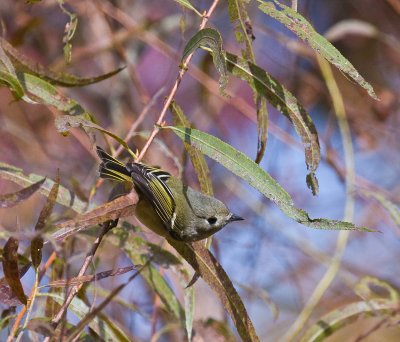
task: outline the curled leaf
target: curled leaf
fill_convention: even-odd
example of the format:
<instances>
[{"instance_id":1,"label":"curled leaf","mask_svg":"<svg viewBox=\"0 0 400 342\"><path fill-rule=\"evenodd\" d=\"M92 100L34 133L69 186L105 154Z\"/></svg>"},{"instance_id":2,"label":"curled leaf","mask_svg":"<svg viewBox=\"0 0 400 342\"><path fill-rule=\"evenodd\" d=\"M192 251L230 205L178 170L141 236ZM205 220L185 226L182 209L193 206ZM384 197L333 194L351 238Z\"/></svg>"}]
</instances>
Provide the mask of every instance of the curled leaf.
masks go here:
<instances>
[{"instance_id":1,"label":"curled leaf","mask_svg":"<svg viewBox=\"0 0 400 342\"><path fill-rule=\"evenodd\" d=\"M216 68L220 75L219 83L220 89L223 92L226 87L228 79L227 72L227 68L223 49L222 48L222 38L220 34L217 30L209 28L204 28L196 33L189 41L185 47L182 58L182 61L189 55L195 51L198 48L202 46L206 46L210 48L210 52L213 58L213 61Z\"/></svg>"},{"instance_id":2,"label":"curled leaf","mask_svg":"<svg viewBox=\"0 0 400 342\"><path fill-rule=\"evenodd\" d=\"M2 262L5 279L13 292L21 303L25 305L27 304L27 299L22 286L20 279L20 273L18 267L18 252L19 241L11 236L6 243L3 250L3 258Z\"/></svg>"}]
</instances>

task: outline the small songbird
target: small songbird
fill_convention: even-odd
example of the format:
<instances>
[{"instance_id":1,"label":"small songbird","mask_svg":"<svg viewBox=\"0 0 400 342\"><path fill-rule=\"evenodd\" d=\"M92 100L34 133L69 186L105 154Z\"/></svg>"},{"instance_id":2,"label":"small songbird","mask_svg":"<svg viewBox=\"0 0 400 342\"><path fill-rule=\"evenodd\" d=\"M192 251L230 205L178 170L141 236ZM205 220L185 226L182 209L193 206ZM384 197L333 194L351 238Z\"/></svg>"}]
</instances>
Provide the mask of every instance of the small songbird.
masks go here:
<instances>
[{"instance_id":1,"label":"small songbird","mask_svg":"<svg viewBox=\"0 0 400 342\"><path fill-rule=\"evenodd\" d=\"M139 196L139 200L136 207L136 216L143 224L159 235L172 238L179 241L190 242L201 240L206 238L221 230L227 223L244 219L231 213L224 203L215 198L203 194L182 183L179 179L160 169L140 163L132 162L125 164L115 159L97 145L97 153L102 161L99 168L100 176L107 179L133 183Z\"/></svg>"}]
</instances>

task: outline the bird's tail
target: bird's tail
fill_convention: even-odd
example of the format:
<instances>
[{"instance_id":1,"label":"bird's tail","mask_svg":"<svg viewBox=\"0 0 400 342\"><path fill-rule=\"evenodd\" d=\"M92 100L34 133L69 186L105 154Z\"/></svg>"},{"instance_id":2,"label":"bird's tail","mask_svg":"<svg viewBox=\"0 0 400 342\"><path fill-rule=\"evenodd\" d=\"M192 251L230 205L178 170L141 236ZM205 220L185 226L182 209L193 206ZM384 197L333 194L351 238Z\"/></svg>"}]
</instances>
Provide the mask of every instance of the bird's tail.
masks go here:
<instances>
[{"instance_id":1,"label":"bird's tail","mask_svg":"<svg viewBox=\"0 0 400 342\"><path fill-rule=\"evenodd\" d=\"M129 181L127 182L132 182L131 175L124 164L117 160L107 153L100 147L96 145L96 150L98 155L102 161L99 167L100 178L102 178L114 180L122 182Z\"/></svg>"}]
</instances>

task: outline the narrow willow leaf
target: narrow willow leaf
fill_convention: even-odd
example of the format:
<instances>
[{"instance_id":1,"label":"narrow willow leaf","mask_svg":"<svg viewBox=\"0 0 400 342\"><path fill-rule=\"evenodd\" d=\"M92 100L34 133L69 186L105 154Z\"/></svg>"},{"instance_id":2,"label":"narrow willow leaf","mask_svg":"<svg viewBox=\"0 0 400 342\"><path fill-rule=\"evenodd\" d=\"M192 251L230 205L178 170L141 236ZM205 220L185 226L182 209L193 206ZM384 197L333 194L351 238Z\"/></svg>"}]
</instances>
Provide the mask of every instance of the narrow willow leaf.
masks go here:
<instances>
[{"instance_id":1,"label":"narrow willow leaf","mask_svg":"<svg viewBox=\"0 0 400 342\"><path fill-rule=\"evenodd\" d=\"M220 75L219 86L222 93L227 85L228 78L227 73L227 67L224 52L222 48L222 38L220 34L217 30L209 28L204 28L195 34L189 41L185 47L182 58L182 61L189 55L195 51L198 48L202 46L208 46L211 50L211 54L213 58L213 62L216 68Z\"/></svg>"},{"instance_id":2,"label":"narrow willow leaf","mask_svg":"<svg viewBox=\"0 0 400 342\"><path fill-rule=\"evenodd\" d=\"M55 205L58 194L60 179L59 171L58 170L56 179L47 198L46 202L40 213L38 220L35 226L35 231L39 233L45 226L46 222L51 214ZM35 269L37 269L41 263L42 257L43 239L41 235L37 235L39 236L34 237L31 243L31 253L32 263Z\"/></svg>"},{"instance_id":3,"label":"narrow willow leaf","mask_svg":"<svg viewBox=\"0 0 400 342\"><path fill-rule=\"evenodd\" d=\"M190 158L199 181L200 185L201 192L210 196L213 196L213 188L210 176L210 172L204 156L201 152L194 148L189 144L183 144ZM173 115L174 119L174 124L178 126L191 127L190 123L186 116L179 105L177 105L175 101L171 102L170 109Z\"/></svg>"},{"instance_id":4,"label":"narrow willow leaf","mask_svg":"<svg viewBox=\"0 0 400 342\"><path fill-rule=\"evenodd\" d=\"M305 158L307 167L309 170L309 177L315 178L315 173L320 161L320 149L317 131L311 118L305 110L291 93L263 69L251 62L227 52L226 55L228 71L248 83L251 88L261 96L265 97L271 105L281 112L290 120L301 139L305 150Z\"/></svg>"},{"instance_id":5,"label":"narrow willow leaf","mask_svg":"<svg viewBox=\"0 0 400 342\"><path fill-rule=\"evenodd\" d=\"M8 180L13 182L23 187L28 187L35 183L40 179L43 179L43 177L39 175L33 174L25 175L22 170L11 165L4 163L0 163L0 178ZM83 213L87 205L75 196L73 192L60 185L57 199L57 203L58 203L73 210L78 213ZM48 196L55 182L47 178L38 191L43 195Z\"/></svg>"},{"instance_id":6,"label":"narrow willow leaf","mask_svg":"<svg viewBox=\"0 0 400 342\"><path fill-rule=\"evenodd\" d=\"M252 63L232 54L228 53L226 55L228 63L228 70L236 76L246 81L252 88L252 89L268 99L270 103L287 116L293 124L296 131L301 138L305 149L306 164L310 172L307 178L307 184L312 188L313 194L318 194L318 182L315 176L315 171L320 163L320 151L317 132L311 118L293 95L274 79L263 69ZM262 132L263 125L260 121L260 115L258 115L258 120L259 136ZM262 151L262 144L258 151ZM263 133L266 134L266 126ZM263 142L263 140L259 138L259 141ZM258 157L255 162L259 161Z\"/></svg>"},{"instance_id":7,"label":"narrow willow leaf","mask_svg":"<svg viewBox=\"0 0 400 342\"><path fill-rule=\"evenodd\" d=\"M141 275L152 290L158 294L167 311L176 319L180 321L184 320L184 311L176 296L171 288L156 268L150 264L141 270ZM134 236L124 229L113 229L108 236L107 241L111 243L124 251L134 264L145 264L152 259L152 254L149 250L149 243L138 236Z\"/></svg>"},{"instance_id":8,"label":"narrow willow leaf","mask_svg":"<svg viewBox=\"0 0 400 342\"><path fill-rule=\"evenodd\" d=\"M20 273L18 267L18 252L19 241L11 236L6 243L3 250L3 258L2 262L5 279L13 292L19 300L19 301L25 305L27 304L27 298L24 292L20 279Z\"/></svg>"},{"instance_id":9,"label":"narrow willow leaf","mask_svg":"<svg viewBox=\"0 0 400 342\"><path fill-rule=\"evenodd\" d=\"M235 31L235 36L238 43L244 45L245 49L241 53L242 57L255 65L256 61L252 45L252 42L255 38L253 33L252 26L246 7L249 1L250 0L228 0L228 5L230 20L234 25ZM257 93L256 89L253 89L254 93L254 99L256 104L257 112L258 143L255 161L258 165L260 163L265 153L267 140L268 124L268 111L266 98Z\"/></svg>"},{"instance_id":10,"label":"narrow willow leaf","mask_svg":"<svg viewBox=\"0 0 400 342\"><path fill-rule=\"evenodd\" d=\"M190 0L173 0L175 1L180 4L180 5L189 9L193 11L199 16L201 17L203 15L188 1Z\"/></svg>"},{"instance_id":11,"label":"narrow willow leaf","mask_svg":"<svg viewBox=\"0 0 400 342\"><path fill-rule=\"evenodd\" d=\"M325 38L316 32L310 23L302 16L297 12L276 0L270 0L267 2L260 0L258 0L260 10L270 16L277 20L284 25L301 39L307 43L319 54L351 78L368 92L369 95L376 100L379 100L372 87L359 73L349 61Z\"/></svg>"},{"instance_id":12,"label":"narrow willow leaf","mask_svg":"<svg viewBox=\"0 0 400 342\"><path fill-rule=\"evenodd\" d=\"M133 270L137 270L138 266L134 265L131 266L105 271L92 275L87 275L76 277L69 279L61 279L52 281L46 284L45 287L61 287L81 285L81 284L91 282L98 281L109 277L116 276L124 274Z\"/></svg>"},{"instance_id":13,"label":"narrow willow leaf","mask_svg":"<svg viewBox=\"0 0 400 342\"><path fill-rule=\"evenodd\" d=\"M9 208L14 206L27 199L38 190L39 190L41 186L42 186L46 179L46 178L43 179L29 186L14 193L4 194L5 195L0 195L0 208Z\"/></svg>"},{"instance_id":14,"label":"narrow willow leaf","mask_svg":"<svg viewBox=\"0 0 400 342\"><path fill-rule=\"evenodd\" d=\"M52 84L67 87L78 87L96 83L111 77L123 70L126 67L122 67L105 74L90 78L82 78L66 73L61 73L53 72L22 54L3 38L0 37L0 61L1 59L1 49L3 49L5 53L10 60L17 73L28 73L47 81Z\"/></svg>"},{"instance_id":15,"label":"narrow willow leaf","mask_svg":"<svg viewBox=\"0 0 400 342\"><path fill-rule=\"evenodd\" d=\"M400 211L399 207L395 205L392 201L388 200L384 195L378 192L374 192L366 190L361 190L361 193L366 196L375 198L383 207L387 210L395 224L400 227Z\"/></svg>"},{"instance_id":16,"label":"narrow willow leaf","mask_svg":"<svg viewBox=\"0 0 400 342\"><path fill-rule=\"evenodd\" d=\"M12 307L17 306L22 304L13 290L12 290L5 277L0 279L0 303L1 303L10 307ZM30 268L32 264L28 263L21 267L21 268L19 272L19 278L21 279Z\"/></svg>"},{"instance_id":17,"label":"narrow willow leaf","mask_svg":"<svg viewBox=\"0 0 400 342\"><path fill-rule=\"evenodd\" d=\"M256 156L255 161L258 165L260 163L265 153L267 140L268 126L268 114L267 103L265 98L258 94L256 96L257 118L257 125L258 135L257 133L258 141L257 152Z\"/></svg>"},{"instance_id":18,"label":"narrow willow leaf","mask_svg":"<svg viewBox=\"0 0 400 342\"><path fill-rule=\"evenodd\" d=\"M15 77L9 73L2 70L0 70L0 85L4 85L8 87L11 92L16 99L20 99L24 97L24 91L20 83L19 82L17 77Z\"/></svg>"},{"instance_id":19,"label":"narrow willow leaf","mask_svg":"<svg viewBox=\"0 0 400 342\"><path fill-rule=\"evenodd\" d=\"M243 179L250 185L274 202L281 209L284 214L298 222L312 228L321 229L348 230L373 231L364 227L358 227L353 224L348 222L318 218L319 219L311 219L307 213L303 210L296 208L290 195L266 172L258 165L244 154L226 143L215 137L203 132L193 129L181 127L173 127L169 126L165 129L171 129L185 142L190 144L225 167L233 173Z\"/></svg>"},{"instance_id":20,"label":"narrow willow leaf","mask_svg":"<svg viewBox=\"0 0 400 342\"><path fill-rule=\"evenodd\" d=\"M184 289L184 294L185 316L185 326L188 339L189 342L192 340L193 324L194 317L195 301L195 294L194 287L192 286Z\"/></svg>"},{"instance_id":21,"label":"narrow willow leaf","mask_svg":"<svg viewBox=\"0 0 400 342\"><path fill-rule=\"evenodd\" d=\"M244 44L245 48L242 52L242 56L246 59L250 59L251 61L255 63L255 59L253 50L252 46L252 42L255 38L253 33L252 26L246 7L250 0L228 0L228 7L230 20L234 25L235 35L236 39L239 44Z\"/></svg>"},{"instance_id":22,"label":"narrow willow leaf","mask_svg":"<svg viewBox=\"0 0 400 342\"><path fill-rule=\"evenodd\" d=\"M99 314L98 316L93 318L88 324L88 325L102 340L107 341L115 341L128 342L133 340L112 320L112 316L108 315ZM68 308L81 320L89 313L92 309L79 298L75 296ZM39 296L46 296L51 298L55 301L60 305L64 304L65 300L63 296L55 293L46 293Z\"/></svg>"},{"instance_id":23,"label":"narrow willow leaf","mask_svg":"<svg viewBox=\"0 0 400 342\"><path fill-rule=\"evenodd\" d=\"M326 315L308 329L301 339L300 342L317 342L325 340L329 336L330 336L345 326L352 323L356 320L366 316L366 315L371 314L375 315L378 314L392 315L398 308L398 303L383 299L375 299L368 301L362 301L350 304L335 310Z\"/></svg>"},{"instance_id":24,"label":"narrow willow leaf","mask_svg":"<svg viewBox=\"0 0 400 342\"><path fill-rule=\"evenodd\" d=\"M216 294L219 298L233 321L240 336L243 341L259 341L251 320L240 297L228 276L222 267L209 250L205 248L202 242L187 244L170 239L168 241L177 251L193 268L197 272Z\"/></svg>"},{"instance_id":25,"label":"narrow willow leaf","mask_svg":"<svg viewBox=\"0 0 400 342\"><path fill-rule=\"evenodd\" d=\"M55 123L57 129L60 133L64 134L70 130L71 128L75 128L79 127L99 130L101 132L108 135L114 139L118 142L134 157L136 157L135 153L131 150L127 144L123 139L111 132L94 123L83 116L79 115L78 116L74 115L64 115L56 118Z\"/></svg>"}]
</instances>

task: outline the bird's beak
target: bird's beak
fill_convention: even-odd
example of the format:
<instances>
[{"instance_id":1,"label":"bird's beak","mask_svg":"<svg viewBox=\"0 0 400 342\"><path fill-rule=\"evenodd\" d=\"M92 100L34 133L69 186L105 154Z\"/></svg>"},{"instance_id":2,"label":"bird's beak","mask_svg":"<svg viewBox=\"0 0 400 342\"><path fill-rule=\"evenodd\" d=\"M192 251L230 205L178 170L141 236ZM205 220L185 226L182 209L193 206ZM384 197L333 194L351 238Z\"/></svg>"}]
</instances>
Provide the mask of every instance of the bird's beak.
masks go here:
<instances>
[{"instance_id":1,"label":"bird's beak","mask_svg":"<svg viewBox=\"0 0 400 342\"><path fill-rule=\"evenodd\" d=\"M228 221L230 222L243 220L245 219L237 215L233 214L231 214L229 219Z\"/></svg>"}]
</instances>

